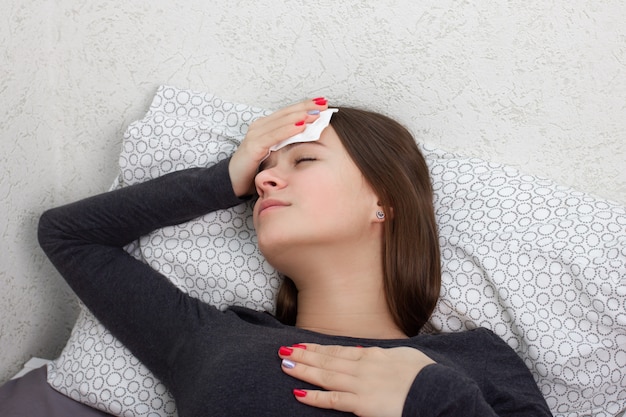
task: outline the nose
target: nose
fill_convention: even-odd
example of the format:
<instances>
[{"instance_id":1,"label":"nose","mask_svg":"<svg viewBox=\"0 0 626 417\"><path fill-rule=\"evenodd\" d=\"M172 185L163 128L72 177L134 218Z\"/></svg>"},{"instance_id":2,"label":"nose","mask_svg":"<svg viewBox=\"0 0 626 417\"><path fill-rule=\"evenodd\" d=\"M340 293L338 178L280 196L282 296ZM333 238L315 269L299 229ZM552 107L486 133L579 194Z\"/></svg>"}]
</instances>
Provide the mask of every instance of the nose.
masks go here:
<instances>
[{"instance_id":1,"label":"nose","mask_svg":"<svg viewBox=\"0 0 626 417\"><path fill-rule=\"evenodd\" d=\"M275 167L265 169L257 174L255 178L255 185L257 193L261 198L266 192L273 190L277 190L282 188L286 185L286 181L282 177L277 171Z\"/></svg>"}]
</instances>

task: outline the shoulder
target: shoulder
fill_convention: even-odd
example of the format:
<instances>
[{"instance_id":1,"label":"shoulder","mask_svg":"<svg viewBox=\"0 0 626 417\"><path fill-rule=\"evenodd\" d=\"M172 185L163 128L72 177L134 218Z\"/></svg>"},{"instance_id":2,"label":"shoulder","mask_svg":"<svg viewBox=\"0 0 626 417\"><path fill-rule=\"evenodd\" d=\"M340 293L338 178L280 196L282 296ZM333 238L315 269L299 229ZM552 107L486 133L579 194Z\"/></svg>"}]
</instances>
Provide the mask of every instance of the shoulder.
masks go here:
<instances>
[{"instance_id":1,"label":"shoulder","mask_svg":"<svg viewBox=\"0 0 626 417\"><path fill-rule=\"evenodd\" d=\"M431 354L437 362L464 364L463 368L469 363L478 363L495 358L512 358L517 356L514 350L503 340L489 329L483 328L474 329L455 333L445 333L422 335L416 336L413 340L415 347Z\"/></svg>"},{"instance_id":2,"label":"shoulder","mask_svg":"<svg viewBox=\"0 0 626 417\"><path fill-rule=\"evenodd\" d=\"M489 342L488 343L502 344L506 345L506 343L492 331L486 328L479 327L477 328L460 332L448 333L441 333L421 334L413 338L416 341L421 344L448 345L452 345L457 346L461 343L467 343L472 344Z\"/></svg>"}]
</instances>

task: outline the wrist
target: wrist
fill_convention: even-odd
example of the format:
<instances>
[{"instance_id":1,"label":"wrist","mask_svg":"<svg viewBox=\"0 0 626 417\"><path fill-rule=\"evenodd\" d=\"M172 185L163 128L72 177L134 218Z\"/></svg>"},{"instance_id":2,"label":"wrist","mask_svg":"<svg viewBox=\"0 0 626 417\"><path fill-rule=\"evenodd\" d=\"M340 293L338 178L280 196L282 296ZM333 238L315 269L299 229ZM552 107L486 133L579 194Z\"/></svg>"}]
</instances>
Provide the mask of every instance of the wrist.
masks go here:
<instances>
[{"instance_id":1,"label":"wrist","mask_svg":"<svg viewBox=\"0 0 626 417\"><path fill-rule=\"evenodd\" d=\"M248 196L252 194L254 189L253 184L253 178L245 178L250 176L244 172L236 152L231 158L228 164L228 171L232 188L235 195L240 198Z\"/></svg>"}]
</instances>

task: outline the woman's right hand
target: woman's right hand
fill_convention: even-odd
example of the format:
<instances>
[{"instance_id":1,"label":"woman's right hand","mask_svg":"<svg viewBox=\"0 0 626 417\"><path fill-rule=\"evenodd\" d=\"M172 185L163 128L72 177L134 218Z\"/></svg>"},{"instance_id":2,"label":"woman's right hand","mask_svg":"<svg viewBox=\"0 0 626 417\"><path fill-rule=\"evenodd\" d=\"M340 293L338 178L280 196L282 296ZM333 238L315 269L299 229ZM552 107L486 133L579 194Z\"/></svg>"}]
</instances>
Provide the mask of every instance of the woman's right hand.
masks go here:
<instances>
[{"instance_id":1,"label":"woman's right hand","mask_svg":"<svg viewBox=\"0 0 626 417\"><path fill-rule=\"evenodd\" d=\"M241 197L254 193L254 180L260 163L269 153L270 147L305 130L307 124L317 120L319 112L328 109L327 100L321 97L312 100L308 100L288 106L265 117L255 120L250 126L244 139L232 157L229 163L229 172L233 189L236 195Z\"/></svg>"}]
</instances>

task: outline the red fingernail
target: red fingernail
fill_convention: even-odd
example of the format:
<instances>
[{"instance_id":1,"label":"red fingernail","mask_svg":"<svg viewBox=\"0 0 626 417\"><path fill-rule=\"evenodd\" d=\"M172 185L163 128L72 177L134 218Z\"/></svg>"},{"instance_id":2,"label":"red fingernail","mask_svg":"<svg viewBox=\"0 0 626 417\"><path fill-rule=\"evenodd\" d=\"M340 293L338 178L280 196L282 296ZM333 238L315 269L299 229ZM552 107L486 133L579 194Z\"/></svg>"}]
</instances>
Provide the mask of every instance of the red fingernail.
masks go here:
<instances>
[{"instance_id":1,"label":"red fingernail","mask_svg":"<svg viewBox=\"0 0 626 417\"><path fill-rule=\"evenodd\" d=\"M314 101L325 100L325 97L321 96L323 97L317 97L311 100Z\"/></svg>"},{"instance_id":2,"label":"red fingernail","mask_svg":"<svg viewBox=\"0 0 626 417\"><path fill-rule=\"evenodd\" d=\"M299 389L295 389L294 388L293 393L296 397L301 397L301 398L306 396L307 394L307 392L303 390Z\"/></svg>"},{"instance_id":3,"label":"red fingernail","mask_svg":"<svg viewBox=\"0 0 626 417\"><path fill-rule=\"evenodd\" d=\"M283 346L281 346L279 350L279 354L283 356L289 356L293 353L293 349L289 347Z\"/></svg>"},{"instance_id":4,"label":"red fingernail","mask_svg":"<svg viewBox=\"0 0 626 417\"><path fill-rule=\"evenodd\" d=\"M294 348L307 349L306 345L300 344L295 344L290 347Z\"/></svg>"},{"instance_id":5,"label":"red fingernail","mask_svg":"<svg viewBox=\"0 0 626 417\"><path fill-rule=\"evenodd\" d=\"M318 100L320 101L316 101L315 104L319 106L323 106L327 104L327 100Z\"/></svg>"},{"instance_id":6,"label":"red fingernail","mask_svg":"<svg viewBox=\"0 0 626 417\"><path fill-rule=\"evenodd\" d=\"M300 126L304 125L305 121L303 120L297 122L296 121L295 126Z\"/></svg>"}]
</instances>

